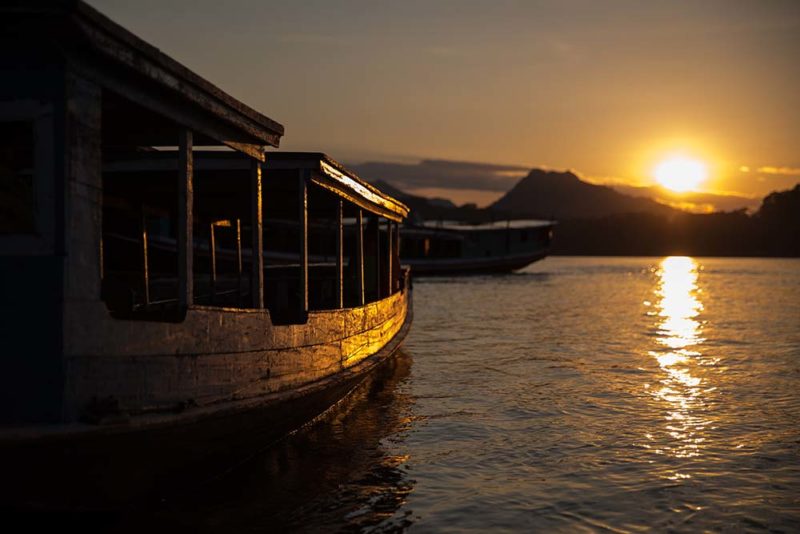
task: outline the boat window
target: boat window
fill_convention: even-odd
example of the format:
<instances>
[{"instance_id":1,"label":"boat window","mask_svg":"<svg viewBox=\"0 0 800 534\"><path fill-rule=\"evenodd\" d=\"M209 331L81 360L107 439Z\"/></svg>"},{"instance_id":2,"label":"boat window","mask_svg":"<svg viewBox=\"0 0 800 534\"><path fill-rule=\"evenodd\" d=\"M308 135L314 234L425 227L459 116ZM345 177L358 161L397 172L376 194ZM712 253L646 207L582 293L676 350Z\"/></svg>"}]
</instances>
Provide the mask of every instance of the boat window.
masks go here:
<instances>
[{"instance_id":1,"label":"boat window","mask_svg":"<svg viewBox=\"0 0 800 534\"><path fill-rule=\"evenodd\" d=\"M339 308L337 258L338 213L340 197L311 183L306 185L307 251L307 310L304 309L301 248L303 235L300 194L300 169L271 169L266 173L263 181L265 290L265 303L274 324L297 324L307 321L307 311L334 309ZM348 306L361 305L357 288L355 218L358 208L343 201L343 305Z\"/></svg>"},{"instance_id":2,"label":"boat window","mask_svg":"<svg viewBox=\"0 0 800 534\"><path fill-rule=\"evenodd\" d=\"M237 160L217 157L227 155L196 151L194 155L194 204L193 208L194 224L194 259L193 263L194 299L195 304L233 308L252 308L251 286L252 272L252 258L251 174L246 157ZM226 160L243 165L223 164Z\"/></svg>"},{"instance_id":3,"label":"boat window","mask_svg":"<svg viewBox=\"0 0 800 534\"><path fill-rule=\"evenodd\" d=\"M336 241L339 201L339 197L332 193L314 185L310 185L308 189L308 288L309 310L322 310L338 308L337 288L338 278L336 267L337 256Z\"/></svg>"},{"instance_id":4,"label":"boat window","mask_svg":"<svg viewBox=\"0 0 800 534\"><path fill-rule=\"evenodd\" d=\"M360 294L360 286L357 275L358 263L357 248L358 244L357 231L357 214L359 210L357 207L345 201L344 206L344 236L343 259L343 298L345 307L356 307L361 305Z\"/></svg>"},{"instance_id":5,"label":"boat window","mask_svg":"<svg viewBox=\"0 0 800 534\"><path fill-rule=\"evenodd\" d=\"M179 129L178 125L110 91L104 91L102 115L103 208L102 225L102 297L113 316L121 318L170 321L179 319L178 300L177 237L177 172L174 165L164 170L155 159L174 159L176 155L157 151L153 147L177 144Z\"/></svg>"},{"instance_id":6,"label":"boat window","mask_svg":"<svg viewBox=\"0 0 800 534\"><path fill-rule=\"evenodd\" d=\"M16 121L12 122L0 122L0 234L35 234L35 211L34 170L34 142L33 123L29 121Z\"/></svg>"},{"instance_id":7,"label":"boat window","mask_svg":"<svg viewBox=\"0 0 800 534\"><path fill-rule=\"evenodd\" d=\"M302 308L300 251L302 234L300 214L300 200L299 175L297 170L270 170L264 173L262 183L263 199L262 203L263 209L264 289L264 303L269 311L272 322L276 324L303 323L306 319L305 312Z\"/></svg>"}]
</instances>

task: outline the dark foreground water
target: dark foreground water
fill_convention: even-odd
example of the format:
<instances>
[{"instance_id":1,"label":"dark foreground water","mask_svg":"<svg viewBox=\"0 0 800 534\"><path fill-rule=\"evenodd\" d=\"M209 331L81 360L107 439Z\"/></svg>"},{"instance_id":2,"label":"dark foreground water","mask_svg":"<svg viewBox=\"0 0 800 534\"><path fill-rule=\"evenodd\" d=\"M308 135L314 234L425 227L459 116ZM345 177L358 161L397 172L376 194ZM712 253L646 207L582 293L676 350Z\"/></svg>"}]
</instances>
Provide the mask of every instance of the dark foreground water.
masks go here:
<instances>
[{"instance_id":1,"label":"dark foreground water","mask_svg":"<svg viewBox=\"0 0 800 534\"><path fill-rule=\"evenodd\" d=\"M296 434L197 495L124 520L119 526L140 531L145 524L227 532L344 531L636 531L651 527L681 531L800 530L800 260L653 258L550 258L520 273L505 276L418 280L415 284L415 323L402 354L321 423Z\"/></svg>"}]
</instances>

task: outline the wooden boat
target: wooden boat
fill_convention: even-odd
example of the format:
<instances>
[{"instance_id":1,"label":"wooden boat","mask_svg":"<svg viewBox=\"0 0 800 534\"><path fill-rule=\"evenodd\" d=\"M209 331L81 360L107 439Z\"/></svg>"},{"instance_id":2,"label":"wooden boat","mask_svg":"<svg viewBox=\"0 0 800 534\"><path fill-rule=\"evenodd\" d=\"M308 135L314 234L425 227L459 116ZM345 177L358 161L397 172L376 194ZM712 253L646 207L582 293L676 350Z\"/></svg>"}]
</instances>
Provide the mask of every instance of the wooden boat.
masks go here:
<instances>
[{"instance_id":1,"label":"wooden boat","mask_svg":"<svg viewBox=\"0 0 800 534\"><path fill-rule=\"evenodd\" d=\"M73 507L114 506L149 495L163 495L206 478L323 412L396 351L412 321L408 275L398 262L398 226L409 209L361 180L330 158L320 154L273 155L266 147L277 146L284 127L231 97L81 2L5 2L0 9L0 68L4 80L0 94L0 163L5 211L0 222L0 310L3 346L0 362L0 497L3 503ZM238 168L214 168L215 156L193 149L193 145L228 149L219 158L235 157ZM309 261L320 247L330 252L327 262ZM320 243L314 228L323 228L331 235ZM269 259L277 247L281 263Z\"/></svg>"},{"instance_id":2,"label":"wooden boat","mask_svg":"<svg viewBox=\"0 0 800 534\"><path fill-rule=\"evenodd\" d=\"M512 272L546 257L549 251L555 221L515 220L479 224L469 224L453 222L444 222L403 226L401 231L402 241L401 256L403 263L409 265L417 276L436 275L455 275Z\"/></svg>"}]
</instances>

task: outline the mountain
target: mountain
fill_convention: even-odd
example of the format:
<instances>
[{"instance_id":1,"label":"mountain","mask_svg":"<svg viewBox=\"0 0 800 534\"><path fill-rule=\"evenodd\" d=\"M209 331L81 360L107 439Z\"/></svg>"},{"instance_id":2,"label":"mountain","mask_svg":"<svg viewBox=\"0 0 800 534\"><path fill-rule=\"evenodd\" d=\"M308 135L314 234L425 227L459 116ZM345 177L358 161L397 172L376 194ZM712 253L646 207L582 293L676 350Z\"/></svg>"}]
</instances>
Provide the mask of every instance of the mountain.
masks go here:
<instances>
[{"instance_id":1,"label":"mountain","mask_svg":"<svg viewBox=\"0 0 800 534\"><path fill-rule=\"evenodd\" d=\"M442 198L431 198L413 195L401 190L387 182L383 180L377 180L370 183L383 192L399 200L414 210L414 207L423 208L428 206L442 208L456 208L457 206L450 200Z\"/></svg>"},{"instance_id":2,"label":"mountain","mask_svg":"<svg viewBox=\"0 0 800 534\"><path fill-rule=\"evenodd\" d=\"M408 206L411 211L409 217L412 222L443 220L457 220L466 222L477 223L492 220L492 214L486 210L478 208L473 204L458 206L448 199L440 198L429 198L410 194L403 191L383 180L377 180L370 183L385 193L399 200Z\"/></svg>"},{"instance_id":3,"label":"mountain","mask_svg":"<svg viewBox=\"0 0 800 534\"><path fill-rule=\"evenodd\" d=\"M664 215L673 214L676 210L647 198L630 196L619 192L610 187L591 184L583 181L576 175L569 171L562 172L533 169L499 200L490 206L490 210L500 215L516 218L525 217L560 219L602 217L612 215L630 213L646 213Z\"/></svg>"}]
</instances>

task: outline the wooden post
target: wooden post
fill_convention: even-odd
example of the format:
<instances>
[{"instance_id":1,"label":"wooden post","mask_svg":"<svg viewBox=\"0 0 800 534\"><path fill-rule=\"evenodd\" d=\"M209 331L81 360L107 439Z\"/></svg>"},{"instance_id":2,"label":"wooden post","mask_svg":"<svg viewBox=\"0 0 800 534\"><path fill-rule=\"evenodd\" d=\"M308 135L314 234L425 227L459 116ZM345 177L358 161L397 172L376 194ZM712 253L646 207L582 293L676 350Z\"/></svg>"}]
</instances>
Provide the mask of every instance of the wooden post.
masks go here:
<instances>
[{"instance_id":1,"label":"wooden post","mask_svg":"<svg viewBox=\"0 0 800 534\"><path fill-rule=\"evenodd\" d=\"M387 219L386 229L387 241L387 266L386 295L388 298L393 292L393 259L392 220Z\"/></svg>"},{"instance_id":2,"label":"wooden post","mask_svg":"<svg viewBox=\"0 0 800 534\"><path fill-rule=\"evenodd\" d=\"M210 225L210 238L209 242L210 256L210 293L209 302L214 305L216 298L216 283L217 279L216 264L216 251L215 228L215 224L213 221Z\"/></svg>"},{"instance_id":3,"label":"wooden post","mask_svg":"<svg viewBox=\"0 0 800 534\"><path fill-rule=\"evenodd\" d=\"M298 178L298 203L300 239L299 261L300 273L300 311L304 313L308 311L308 213L307 190L307 178L310 172L305 169L301 169Z\"/></svg>"},{"instance_id":4,"label":"wooden post","mask_svg":"<svg viewBox=\"0 0 800 534\"><path fill-rule=\"evenodd\" d=\"M397 264L393 267L395 267L395 279L394 277L395 290L400 290L401 265L402 263L400 254L401 250L401 246L400 227L401 223L397 222L394 225L395 236L394 243L395 249L394 253L394 257L397 258Z\"/></svg>"},{"instance_id":5,"label":"wooden post","mask_svg":"<svg viewBox=\"0 0 800 534\"><path fill-rule=\"evenodd\" d=\"M144 210L142 210L141 219L141 239L142 251L143 273L142 271L143 279L143 289L144 305L146 309L149 306L150 302L150 289L149 270L148 247L148 242L147 219Z\"/></svg>"},{"instance_id":6,"label":"wooden post","mask_svg":"<svg viewBox=\"0 0 800 534\"><path fill-rule=\"evenodd\" d=\"M375 227L373 239L374 239L374 261L375 269L374 276L375 300L380 300L382 296L381 294L382 290L381 285L381 265L380 246L381 242L380 235L380 218L375 214Z\"/></svg>"},{"instance_id":7,"label":"wooden post","mask_svg":"<svg viewBox=\"0 0 800 534\"><path fill-rule=\"evenodd\" d=\"M356 225L356 236L357 240L356 253L357 258L356 273L356 284L358 291L358 297L357 302L361 307L365 304L364 264L364 247L363 224L363 210L359 209L357 210Z\"/></svg>"},{"instance_id":8,"label":"wooden post","mask_svg":"<svg viewBox=\"0 0 800 534\"><path fill-rule=\"evenodd\" d=\"M337 308L344 308L344 282L343 259L344 240L343 221L343 201L339 198L337 209L337 221L336 244L336 267L337 277L336 296Z\"/></svg>"},{"instance_id":9,"label":"wooden post","mask_svg":"<svg viewBox=\"0 0 800 534\"><path fill-rule=\"evenodd\" d=\"M251 306L256 309L264 309L264 276L263 253L263 227L262 194L262 169L260 161L253 159L251 163L250 177L251 187L251 252Z\"/></svg>"},{"instance_id":10,"label":"wooden post","mask_svg":"<svg viewBox=\"0 0 800 534\"><path fill-rule=\"evenodd\" d=\"M193 262L193 137L191 129L180 129L178 149L178 214L178 302L180 310L184 310L194 303Z\"/></svg>"},{"instance_id":11,"label":"wooden post","mask_svg":"<svg viewBox=\"0 0 800 534\"><path fill-rule=\"evenodd\" d=\"M236 218L236 237L237 259L237 304L240 308L243 307L241 286L242 286L243 269L242 256L241 233L241 218Z\"/></svg>"}]
</instances>

